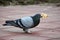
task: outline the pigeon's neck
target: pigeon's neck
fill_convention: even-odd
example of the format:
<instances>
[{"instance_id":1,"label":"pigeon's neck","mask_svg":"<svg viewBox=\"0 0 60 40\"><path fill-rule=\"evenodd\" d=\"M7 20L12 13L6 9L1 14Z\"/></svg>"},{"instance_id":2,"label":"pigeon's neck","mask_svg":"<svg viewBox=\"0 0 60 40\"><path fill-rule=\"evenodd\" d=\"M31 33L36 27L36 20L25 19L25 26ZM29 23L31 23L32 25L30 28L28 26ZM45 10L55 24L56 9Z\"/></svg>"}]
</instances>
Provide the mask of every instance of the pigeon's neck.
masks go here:
<instances>
[{"instance_id":1,"label":"pigeon's neck","mask_svg":"<svg viewBox=\"0 0 60 40\"><path fill-rule=\"evenodd\" d=\"M33 27L37 26L40 22L40 18L36 16L34 16L32 17L34 24L34 26Z\"/></svg>"}]
</instances>

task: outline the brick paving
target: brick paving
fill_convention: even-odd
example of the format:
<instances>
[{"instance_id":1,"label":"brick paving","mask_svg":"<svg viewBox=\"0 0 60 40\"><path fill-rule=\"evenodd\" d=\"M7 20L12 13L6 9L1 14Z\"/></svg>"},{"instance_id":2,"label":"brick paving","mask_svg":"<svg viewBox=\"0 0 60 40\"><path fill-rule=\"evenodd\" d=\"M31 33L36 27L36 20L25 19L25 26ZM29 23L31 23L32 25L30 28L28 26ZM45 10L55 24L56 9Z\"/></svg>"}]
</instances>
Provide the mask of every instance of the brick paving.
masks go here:
<instances>
[{"instance_id":1,"label":"brick paving","mask_svg":"<svg viewBox=\"0 0 60 40\"><path fill-rule=\"evenodd\" d=\"M45 6L33 5L29 5L25 6L6 6L4 7L0 6L0 40L60 40L60 7L49 6ZM33 15L37 13L41 13L42 12L47 13L48 14L48 18L46 19L41 19L41 20L40 24L36 27L32 29L29 29L33 32L31 34L27 34L22 31L22 29L11 26L2 26L2 24L3 24L5 20L12 20L17 19L22 17L29 16Z\"/></svg>"}]
</instances>

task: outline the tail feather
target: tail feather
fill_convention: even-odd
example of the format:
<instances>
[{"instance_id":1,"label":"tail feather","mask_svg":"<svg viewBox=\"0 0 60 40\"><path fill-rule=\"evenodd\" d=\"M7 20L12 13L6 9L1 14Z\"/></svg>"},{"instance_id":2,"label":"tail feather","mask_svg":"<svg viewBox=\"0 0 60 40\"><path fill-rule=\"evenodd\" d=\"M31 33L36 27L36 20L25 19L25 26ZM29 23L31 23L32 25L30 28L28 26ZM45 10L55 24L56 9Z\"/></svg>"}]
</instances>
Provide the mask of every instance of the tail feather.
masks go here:
<instances>
[{"instance_id":1,"label":"tail feather","mask_svg":"<svg viewBox=\"0 0 60 40\"><path fill-rule=\"evenodd\" d=\"M9 23L5 23L7 24L3 24L3 26L13 26Z\"/></svg>"},{"instance_id":2,"label":"tail feather","mask_svg":"<svg viewBox=\"0 0 60 40\"><path fill-rule=\"evenodd\" d=\"M1 25L6 26L8 24L3 24Z\"/></svg>"},{"instance_id":3,"label":"tail feather","mask_svg":"<svg viewBox=\"0 0 60 40\"><path fill-rule=\"evenodd\" d=\"M4 24L2 25L4 26L12 26L12 22L14 22L9 20L4 22L6 23Z\"/></svg>"},{"instance_id":4,"label":"tail feather","mask_svg":"<svg viewBox=\"0 0 60 40\"><path fill-rule=\"evenodd\" d=\"M5 23L9 23L14 21L7 20L6 22L5 20Z\"/></svg>"},{"instance_id":5,"label":"tail feather","mask_svg":"<svg viewBox=\"0 0 60 40\"><path fill-rule=\"evenodd\" d=\"M4 22L6 23L4 24L2 25L4 26L17 26L15 22L11 20L12 21L9 20Z\"/></svg>"}]
</instances>

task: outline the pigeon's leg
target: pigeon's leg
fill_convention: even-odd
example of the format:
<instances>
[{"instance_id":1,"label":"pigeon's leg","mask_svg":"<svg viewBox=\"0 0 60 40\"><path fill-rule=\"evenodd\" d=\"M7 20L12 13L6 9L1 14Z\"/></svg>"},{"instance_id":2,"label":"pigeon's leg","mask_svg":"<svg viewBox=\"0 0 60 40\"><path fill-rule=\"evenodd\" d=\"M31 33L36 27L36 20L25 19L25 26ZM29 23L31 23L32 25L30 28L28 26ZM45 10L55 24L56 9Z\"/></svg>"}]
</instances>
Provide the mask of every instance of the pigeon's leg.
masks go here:
<instances>
[{"instance_id":1,"label":"pigeon's leg","mask_svg":"<svg viewBox=\"0 0 60 40\"><path fill-rule=\"evenodd\" d=\"M26 33L28 33L28 29L23 28L25 29L22 30Z\"/></svg>"},{"instance_id":2,"label":"pigeon's leg","mask_svg":"<svg viewBox=\"0 0 60 40\"><path fill-rule=\"evenodd\" d=\"M28 29L24 29L22 30L26 33L30 33L32 32Z\"/></svg>"}]
</instances>

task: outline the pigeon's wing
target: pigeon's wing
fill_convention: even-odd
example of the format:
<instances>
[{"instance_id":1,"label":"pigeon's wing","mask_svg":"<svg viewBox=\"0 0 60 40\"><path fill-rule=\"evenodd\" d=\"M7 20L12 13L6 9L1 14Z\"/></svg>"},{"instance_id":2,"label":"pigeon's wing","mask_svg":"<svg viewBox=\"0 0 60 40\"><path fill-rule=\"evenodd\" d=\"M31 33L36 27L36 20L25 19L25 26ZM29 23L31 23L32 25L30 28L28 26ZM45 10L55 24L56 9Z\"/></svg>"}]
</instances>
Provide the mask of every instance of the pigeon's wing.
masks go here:
<instances>
[{"instance_id":1,"label":"pigeon's wing","mask_svg":"<svg viewBox=\"0 0 60 40\"><path fill-rule=\"evenodd\" d=\"M33 26L34 22L33 24L33 19L30 17L23 17L25 18L21 18L21 20L22 24L26 27L30 27Z\"/></svg>"}]
</instances>

